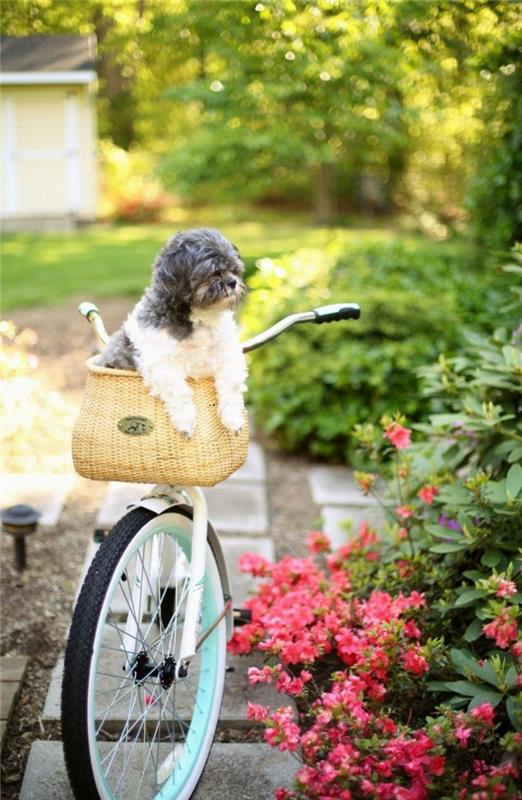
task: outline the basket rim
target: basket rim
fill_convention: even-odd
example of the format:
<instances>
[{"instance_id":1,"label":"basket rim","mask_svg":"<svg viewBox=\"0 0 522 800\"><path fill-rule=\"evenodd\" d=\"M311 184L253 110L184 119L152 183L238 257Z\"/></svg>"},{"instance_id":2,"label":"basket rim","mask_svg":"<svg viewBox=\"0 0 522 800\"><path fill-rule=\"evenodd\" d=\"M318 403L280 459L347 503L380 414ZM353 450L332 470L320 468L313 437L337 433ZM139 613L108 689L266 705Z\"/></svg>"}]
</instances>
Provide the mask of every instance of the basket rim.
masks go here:
<instances>
[{"instance_id":1,"label":"basket rim","mask_svg":"<svg viewBox=\"0 0 522 800\"><path fill-rule=\"evenodd\" d=\"M101 366L95 363L100 354L98 354L90 357L85 363L88 370L92 373L100 375L106 375L112 377L120 376L121 377L131 378L143 382L142 374L136 370L128 370ZM215 381L212 375L202 377L200 378L194 378L190 377L186 379L190 384L207 383L209 382L215 385Z\"/></svg>"},{"instance_id":2,"label":"basket rim","mask_svg":"<svg viewBox=\"0 0 522 800\"><path fill-rule=\"evenodd\" d=\"M107 367L96 364L96 360L99 356L99 354L90 357L85 363L89 370L94 373L115 376L119 375L122 376L141 379L141 375L138 371Z\"/></svg>"}]
</instances>

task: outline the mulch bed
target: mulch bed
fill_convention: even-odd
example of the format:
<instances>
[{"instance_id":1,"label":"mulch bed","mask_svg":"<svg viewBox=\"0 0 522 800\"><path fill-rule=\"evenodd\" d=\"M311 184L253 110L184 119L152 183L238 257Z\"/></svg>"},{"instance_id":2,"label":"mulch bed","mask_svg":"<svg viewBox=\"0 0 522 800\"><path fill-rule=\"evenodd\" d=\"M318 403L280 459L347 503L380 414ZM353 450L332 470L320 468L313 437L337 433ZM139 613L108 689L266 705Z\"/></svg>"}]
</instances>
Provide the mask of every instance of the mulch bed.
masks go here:
<instances>
[{"instance_id":1,"label":"mulch bed","mask_svg":"<svg viewBox=\"0 0 522 800\"><path fill-rule=\"evenodd\" d=\"M77 584L88 543L93 531L96 513L107 485L78 479L59 522L53 529L41 529L28 540L28 568L20 575L15 569L11 540L0 535L2 630L0 637L0 655L27 654L30 660L23 686L4 741L1 770L2 796L8 800L18 798L31 743L38 739L58 739L61 726L44 727L41 717L53 667L65 644ZM70 403L78 406L85 378L84 362L95 350L94 338L89 325L77 314L75 301L64 306L41 309L26 309L9 315L20 328L30 327L38 333L38 342L33 349L39 360L38 374ZM302 555L306 552L305 535L318 524L318 508L313 506L306 477L307 462L299 458L279 455L268 441L263 441L268 463L268 485L271 525L269 534L273 536L278 558L287 553ZM133 301L119 298L99 302L108 331L116 329L131 308ZM50 471L45 442L41 438L34 444L35 454L28 469L22 458L6 466L7 472ZM259 739L259 731L219 731L219 741L254 741ZM64 460L68 458L68 431L63 431Z\"/></svg>"}]
</instances>

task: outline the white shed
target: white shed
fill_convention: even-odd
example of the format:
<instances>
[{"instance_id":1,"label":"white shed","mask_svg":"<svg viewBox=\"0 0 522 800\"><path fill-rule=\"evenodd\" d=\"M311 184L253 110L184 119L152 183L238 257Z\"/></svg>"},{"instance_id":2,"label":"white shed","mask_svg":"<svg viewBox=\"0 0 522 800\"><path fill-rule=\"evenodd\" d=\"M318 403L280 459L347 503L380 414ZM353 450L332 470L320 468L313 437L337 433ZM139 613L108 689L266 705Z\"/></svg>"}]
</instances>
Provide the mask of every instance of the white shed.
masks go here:
<instances>
[{"instance_id":1,"label":"white shed","mask_svg":"<svg viewBox=\"0 0 522 800\"><path fill-rule=\"evenodd\" d=\"M0 218L5 231L36 227L74 227L78 222L93 220L96 216L98 188L97 167L97 153L95 43L94 36L54 36L0 37L1 132L2 169Z\"/></svg>"}]
</instances>

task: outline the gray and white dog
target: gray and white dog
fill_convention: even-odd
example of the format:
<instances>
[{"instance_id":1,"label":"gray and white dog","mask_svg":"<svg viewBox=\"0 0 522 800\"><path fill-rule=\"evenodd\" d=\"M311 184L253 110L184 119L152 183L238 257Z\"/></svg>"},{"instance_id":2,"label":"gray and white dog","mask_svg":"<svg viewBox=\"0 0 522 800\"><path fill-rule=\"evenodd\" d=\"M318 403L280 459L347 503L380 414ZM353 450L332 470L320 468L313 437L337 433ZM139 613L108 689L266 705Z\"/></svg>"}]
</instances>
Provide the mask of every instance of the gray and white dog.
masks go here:
<instances>
[{"instance_id":1,"label":"gray and white dog","mask_svg":"<svg viewBox=\"0 0 522 800\"><path fill-rule=\"evenodd\" d=\"M226 428L237 433L244 423L243 393L246 389L247 367L238 338L233 309L246 290L242 278L244 267L237 248L214 229L202 228L178 233L166 243L153 264L152 282L121 327L111 338L106 349L96 360L99 365L115 368L138 370L150 392L162 400L174 426L187 437L193 437L196 427L196 412L187 379L211 376L215 379L220 417Z\"/></svg>"}]
</instances>

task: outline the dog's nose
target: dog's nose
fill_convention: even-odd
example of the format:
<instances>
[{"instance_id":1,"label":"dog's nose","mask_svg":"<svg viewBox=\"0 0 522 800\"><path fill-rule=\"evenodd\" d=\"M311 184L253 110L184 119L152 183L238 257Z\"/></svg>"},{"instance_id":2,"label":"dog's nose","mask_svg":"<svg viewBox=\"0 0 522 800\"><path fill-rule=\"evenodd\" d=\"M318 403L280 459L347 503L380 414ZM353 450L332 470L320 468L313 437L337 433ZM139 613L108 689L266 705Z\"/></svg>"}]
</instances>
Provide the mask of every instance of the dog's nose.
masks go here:
<instances>
[{"instance_id":1,"label":"dog's nose","mask_svg":"<svg viewBox=\"0 0 522 800\"><path fill-rule=\"evenodd\" d=\"M237 280L234 278L228 278L226 282L226 285L230 288L234 290L237 284Z\"/></svg>"}]
</instances>

